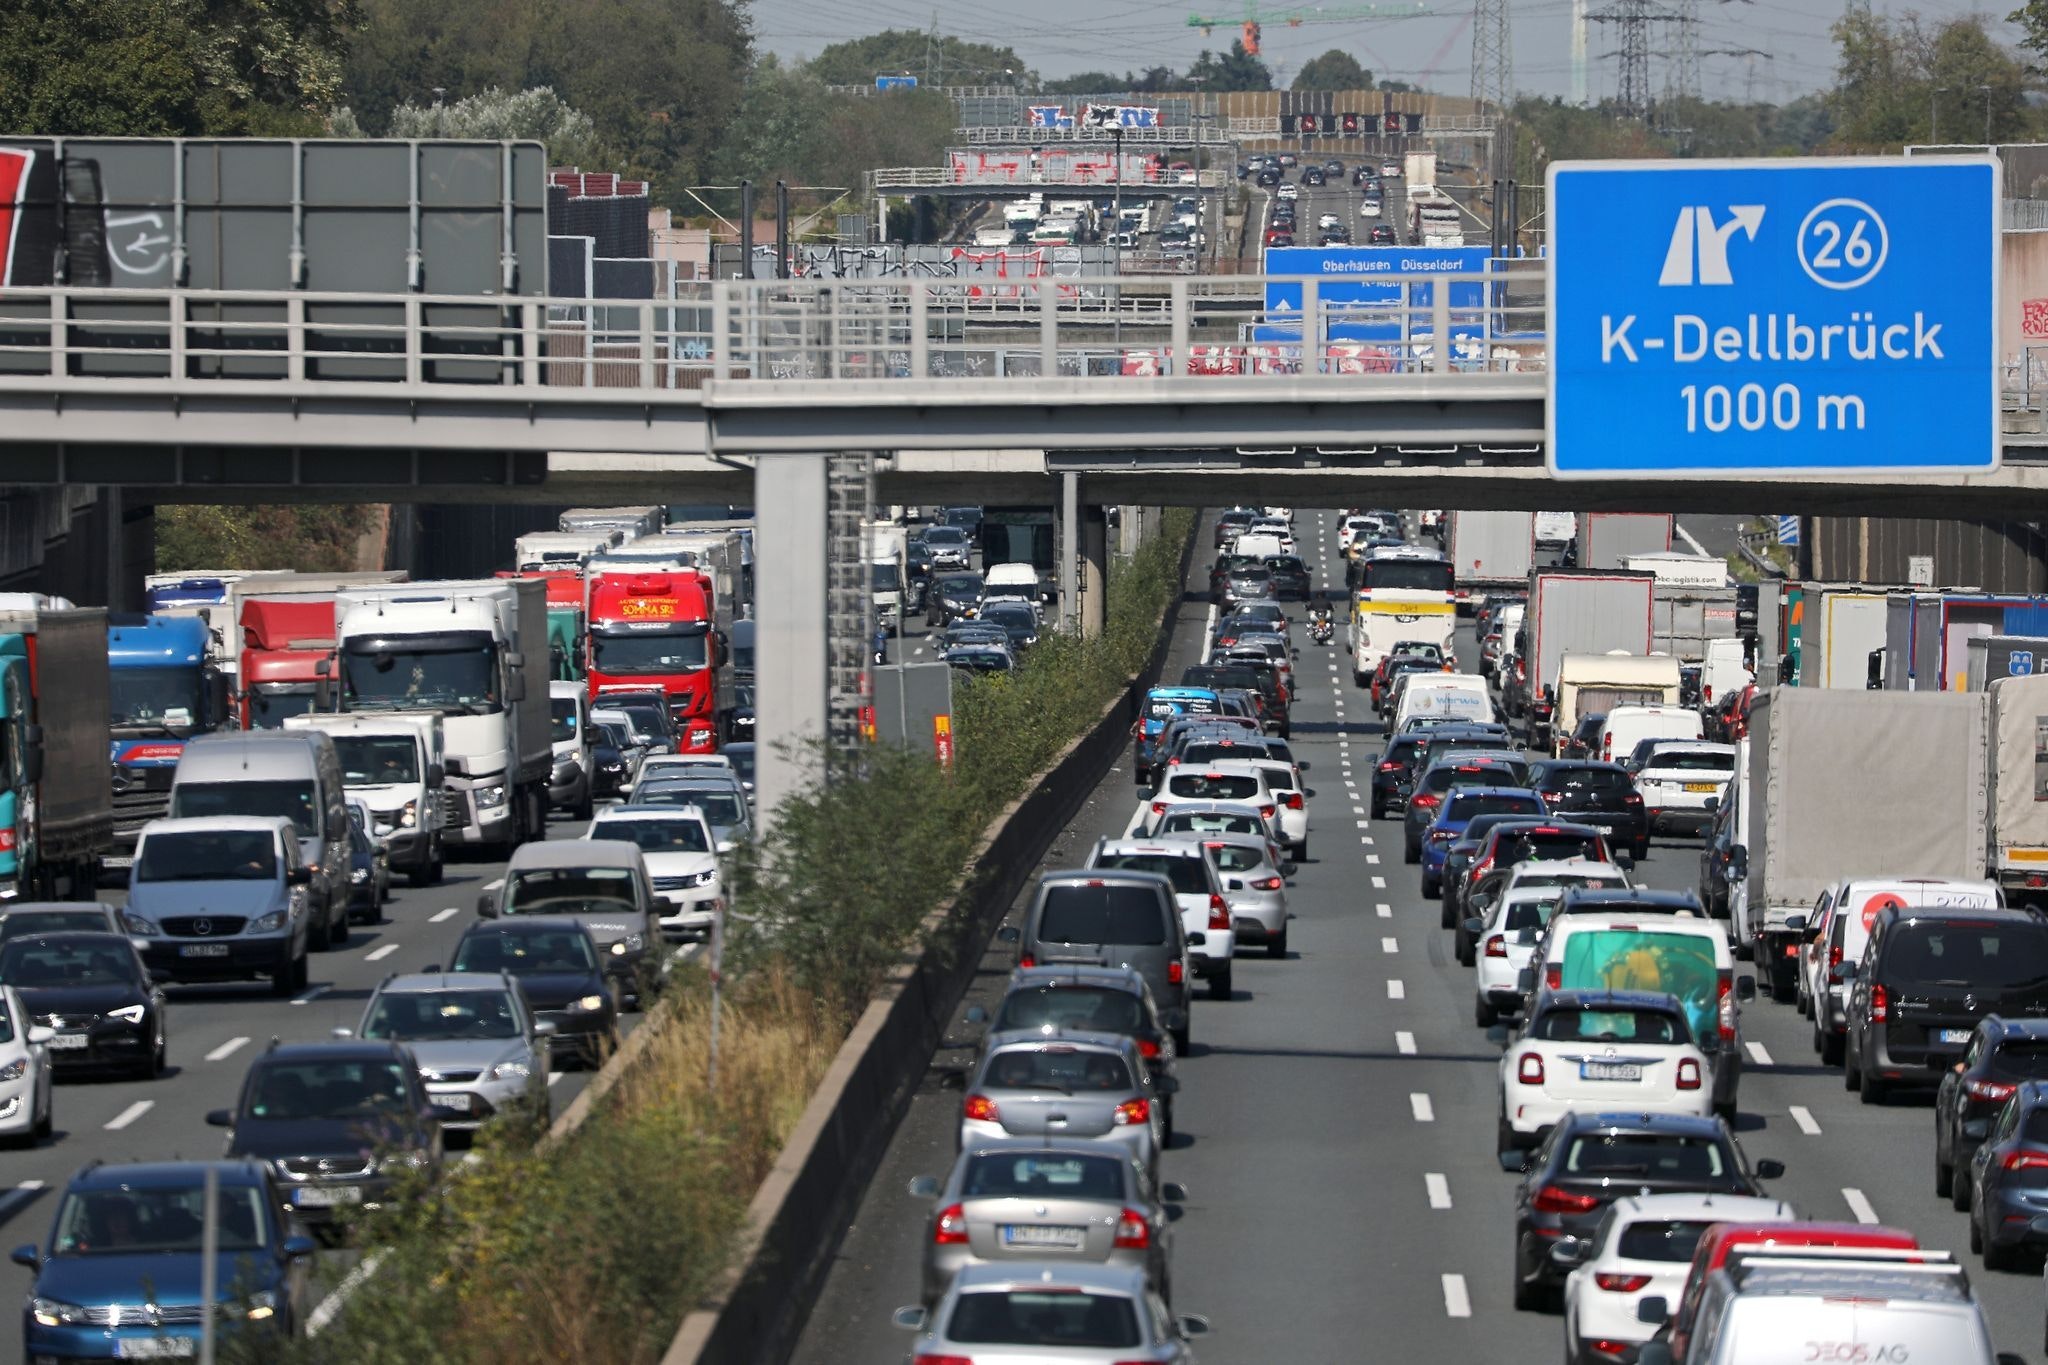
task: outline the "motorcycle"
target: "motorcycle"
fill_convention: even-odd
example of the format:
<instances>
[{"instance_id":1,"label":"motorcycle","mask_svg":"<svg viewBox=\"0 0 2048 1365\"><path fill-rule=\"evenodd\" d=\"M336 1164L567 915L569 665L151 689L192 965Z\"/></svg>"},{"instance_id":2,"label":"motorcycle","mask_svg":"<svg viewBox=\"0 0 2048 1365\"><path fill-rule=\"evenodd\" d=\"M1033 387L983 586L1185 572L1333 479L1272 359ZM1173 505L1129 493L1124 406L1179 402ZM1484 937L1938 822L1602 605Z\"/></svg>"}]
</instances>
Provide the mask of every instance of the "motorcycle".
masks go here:
<instances>
[{"instance_id":1,"label":"motorcycle","mask_svg":"<svg viewBox=\"0 0 2048 1365\"><path fill-rule=\"evenodd\" d=\"M1333 639L1334 629L1331 618L1327 616L1316 616L1311 618L1308 624L1308 634L1314 644L1325 646L1329 645Z\"/></svg>"}]
</instances>

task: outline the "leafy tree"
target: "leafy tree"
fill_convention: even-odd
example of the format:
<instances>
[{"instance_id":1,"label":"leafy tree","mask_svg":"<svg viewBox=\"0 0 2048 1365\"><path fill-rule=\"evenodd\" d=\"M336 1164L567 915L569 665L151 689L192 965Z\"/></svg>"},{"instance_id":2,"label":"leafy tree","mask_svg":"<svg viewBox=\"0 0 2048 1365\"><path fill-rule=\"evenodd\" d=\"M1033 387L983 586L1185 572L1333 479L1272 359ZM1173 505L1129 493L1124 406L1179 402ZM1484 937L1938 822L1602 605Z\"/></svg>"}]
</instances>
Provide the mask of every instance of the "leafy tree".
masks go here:
<instances>
[{"instance_id":1,"label":"leafy tree","mask_svg":"<svg viewBox=\"0 0 2048 1365\"><path fill-rule=\"evenodd\" d=\"M831 157L831 138L824 111L838 98L829 95L824 84L804 70L785 69L771 54L763 58L750 77L720 161L722 184L743 177L765 182L781 179L808 184Z\"/></svg>"},{"instance_id":2,"label":"leafy tree","mask_svg":"<svg viewBox=\"0 0 2048 1365\"><path fill-rule=\"evenodd\" d=\"M1204 49L1188 73L1188 82L1199 84L1201 90L1218 92L1272 90L1271 74L1262 61L1246 51L1242 39L1235 39L1230 50L1219 59Z\"/></svg>"},{"instance_id":3,"label":"leafy tree","mask_svg":"<svg viewBox=\"0 0 2048 1365\"><path fill-rule=\"evenodd\" d=\"M1332 48L1304 64L1293 80L1291 88L1296 91L1364 91L1374 89L1371 74L1350 54L1340 49Z\"/></svg>"},{"instance_id":4,"label":"leafy tree","mask_svg":"<svg viewBox=\"0 0 2048 1365\"><path fill-rule=\"evenodd\" d=\"M388 136L406 138L523 139L543 141L553 164L603 168L611 159L590 118L572 108L552 90L544 86L511 94L492 86L478 94L455 102L421 107L410 103L397 106L388 119ZM344 108L336 112L332 124L336 136L364 136L350 109Z\"/></svg>"},{"instance_id":5,"label":"leafy tree","mask_svg":"<svg viewBox=\"0 0 2048 1365\"><path fill-rule=\"evenodd\" d=\"M1128 72L1121 76L1105 71L1089 71L1058 79L1041 81L1037 87L1040 92L1049 95L1080 95L1135 90L1134 77Z\"/></svg>"},{"instance_id":6,"label":"leafy tree","mask_svg":"<svg viewBox=\"0 0 2048 1365\"><path fill-rule=\"evenodd\" d=\"M954 37L913 30L891 30L827 46L805 65L812 76L826 85L870 85L878 74L911 73L930 85L1001 84L1014 80L1028 87L1032 74L1012 48L968 42Z\"/></svg>"},{"instance_id":7,"label":"leafy tree","mask_svg":"<svg viewBox=\"0 0 2048 1365\"><path fill-rule=\"evenodd\" d=\"M2014 55L2000 48L1985 30L1981 15L1948 20L1930 33L1911 15L1897 21L1858 10L1842 17L1833 27L1838 46L1838 76L1833 105L1839 143L1849 148L1887 148L1936 136L1952 142L1975 142L1983 139L1987 120L1993 142L2021 135L2026 127L2024 67Z\"/></svg>"},{"instance_id":8,"label":"leafy tree","mask_svg":"<svg viewBox=\"0 0 2048 1365\"><path fill-rule=\"evenodd\" d=\"M358 569L361 540L375 527L382 510L368 505L307 505L247 506L165 505L156 510L156 560L159 571L172 572L212 568L344 572Z\"/></svg>"}]
</instances>

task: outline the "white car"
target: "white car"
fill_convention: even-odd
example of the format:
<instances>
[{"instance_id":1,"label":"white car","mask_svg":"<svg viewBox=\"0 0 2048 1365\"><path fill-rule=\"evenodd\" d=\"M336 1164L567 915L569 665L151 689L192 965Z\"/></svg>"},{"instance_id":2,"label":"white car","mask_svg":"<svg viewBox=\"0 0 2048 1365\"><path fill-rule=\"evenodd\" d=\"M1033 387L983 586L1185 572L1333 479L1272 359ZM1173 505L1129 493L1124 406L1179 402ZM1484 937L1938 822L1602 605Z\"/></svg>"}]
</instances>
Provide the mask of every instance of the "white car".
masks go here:
<instances>
[{"instance_id":1,"label":"white car","mask_svg":"<svg viewBox=\"0 0 2048 1365\"><path fill-rule=\"evenodd\" d=\"M1400 162L1392 160L1382 162L1381 169L1382 177L1400 177L1403 173L1403 168Z\"/></svg>"},{"instance_id":2,"label":"white car","mask_svg":"<svg viewBox=\"0 0 2048 1365\"><path fill-rule=\"evenodd\" d=\"M1696 741L1657 742L1635 775L1637 789L1642 796L1651 831L1677 830L1691 835L1703 831L1713 818L1708 801L1722 799L1734 772L1735 745Z\"/></svg>"},{"instance_id":3,"label":"white car","mask_svg":"<svg viewBox=\"0 0 2048 1365\"><path fill-rule=\"evenodd\" d=\"M46 1043L54 1035L51 1029L33 1023L14 988L0 984L0 1137L27 1147L50 1135L53 1125L53 1074Z\"/></svg>"},{"instance_id":4,"label":"white car","mask_svg":"<svg viewBox=\"0 0 2048 1365\"><path fill-rule=\"evenodd\" d=\"M1273 793L1278 806L1277 815L1283 842L1289 847L1296 861L1306 861L1309 841L1309 817L1305 802L1305 793L1297 769L1292 764L1274 760L1250 760L1265 776L1267 786Z\"/></svg>"},{"instance_id":5,"label":"white car","mask_svg":"<svg viewBox=\"0 0 2048 1365\"><path fill-rule=\"evenodd\" d=\"M1283 518L1271 516L1261 516L1248 527L1245 534L1255 536L1265 535L1274 537L1279 541L1282 554L1298 554L1298 547L1289 522Z\"/></svg>"},{"instance_id":6,"label":"white car","mask_svg":"<svg viewBox=\"0 0 2048 1365\"><path fill-rule=\"evenodd\" d=\"M1503 894L1484 916L1470 917L1479 921L1479 928L1471 937L1477 945L1473 960L1476 969L1474 1018L1476 1026L1489 1029L1503 1017L1519 1014L1524 996L1518 985L1520 973L1531 965L1542 928L1564 895L1563 887L1526 887Z\"/></svg>"},{"instance_id":7,"label":"white car","mask_svg":"<svg viewBox=\"0 0 2048 1365\"><path fill-rule=\"evenodd\" d=\"M1500 1109L1498 1147L1503 1154L1534 1147L1559 1120L1574 1111L1656 1113L1712 1117L1714 1096L1712 1063L1695 1043L1684 1006L1674 996L1641 992L1561 990L1541 994L1521 1033L1511 1042L1500 1063Z\"/></svg>"},{"instance_id":8,"label":"white car","mask_svg":"<svg viewBox=\"0 0 2048 1365\"><path fill-rule=\"evenodd\" d=\"M1195 975L1208 982L1211 999L1227 1000L1231 996L1236 937L1232 912L1219 874L1198 844L1183 840L1119 840L1100 838L1088 862L1089 868L1152 873L1165 877L1172 886L1187 934L1202 933L1205 942L1190 949Z\"/></svg>"},{"instance_id":9,"label":"white car","mask_svg":"<svg viewBox=\"0 0 2048 1365\"><path fill-rule=\"evenodd\" d=\"M1299 187L1292 181L1281 181L1274 189L1274 197L1280 200L1296 200L1299 196Z\"/></svg>"},{"instance_id":10,"label":"white car","mask_svg":"<svg viewBox=\"0 0 2048 1365\"><path fill-rule=\"evenodd\" d=\"M1491 904L1517 890L1554 889L1562 890L1580 886L1601 889L1627 889L1631 883L1625 871L1616 864L1586 859L1575 858L1550 861L1534 860L1517 863L1487 902L1468 901L1467 908L1482 916L1488 915Z\"/></svg>"},{"instance_id":11,"label":"white car","mask_svg":"<svg viewBox=\"0 0 2048 1365\"><path fill-rule=\"evenodd\" d=\"M1291 525L1295 518L1295 509L1291 507L1262 507L1261 511L1264 516L1279 519ZM1321 223L1326 226L1340 226L1340 221L1334 214L1324 214Z\"/></svg>"},{"instance_id":12,"label":"white car","mask_svg":"<svg viewBox=\"0 0 2048 1365\"><path fill-rule=\"evenodd\" d=\"M1286 878L1276 863L1274 847L1259 834L1214 834L1199 836L1183 835L1199 844L1222 880L1239 943L1264 944L1270 957L1285 957L1288 950Z\"/></svg>"},{"instance_id":13,"label":"white car","mask_svg":"<svg viewBox=\"0 0 2048 1365\"><path fill-rule=\"evenodd\" d=\"M1168 768L1158 790L1139 803L1125 837L1146 836L1172 807L1179 804L1225 802L1240 803L1254 807L1265 824L1268 837L1277 844L1286 842L1279 823L1279 804L1260 770L1239 760L1192 767Z\"/></svg>"},{"instance_id":14,"label":"white car","mask_svg":"<svg viewBox=\"0 0 2048 1365\"><path fill-rule=\"evenodd\" d=\"M584 839L625 840L640 848L658 901L662 902L658 918L664 937L709 936L725 907L719 849L708 821L697 806L615 807L599 812L587 828Z\"/></svg>"},{"instance_id":15,"label":"white car","mask_svg":"<svg viewBox=\"0 0 2048 1365\"><path fill-rule=\"evenodd\" d=\"M1719 1194L1684 1193L1626 1197L1615 1201L1589 1238L1559 1238L1550 1254L1559 1264L1574 1263L1564 1287L1565 1359L1572 1365L1633 1357L1633 1348L1650 1339L1659 1328L1638 1320L1638 1304L1652 1295L1676 1306L1684 1290L1698 1240L1705 1229L1718 1221L1763 1224L1795 1221L1799 1215L1790 1203L1768 1198Z\"/></svg>"},{"instance_id":16,"label":"white car","mask_svg":"<svg viewBox=\"0 0 2048 1365\"><path fill-rule=\"evenodd\" d=\"M1383 216L1382 201L1375 199L1369 198L1362 201L1359 208L1359 214L1360 218L1377 219Z\"/></svg>"},{"instance_id":17,"label":"white car","mask_svg":"<svg viewBox=\"0 0 2048 1365\"><path fill-rule=\"evenodd\" d=\"M1338 537L1340 552L1348 554L1355 540L1362 535L1370 538L1379 535L1382 523L1376 518L1354 514L1345 518L1339 528Z\"/></svg>"}]
</instances>

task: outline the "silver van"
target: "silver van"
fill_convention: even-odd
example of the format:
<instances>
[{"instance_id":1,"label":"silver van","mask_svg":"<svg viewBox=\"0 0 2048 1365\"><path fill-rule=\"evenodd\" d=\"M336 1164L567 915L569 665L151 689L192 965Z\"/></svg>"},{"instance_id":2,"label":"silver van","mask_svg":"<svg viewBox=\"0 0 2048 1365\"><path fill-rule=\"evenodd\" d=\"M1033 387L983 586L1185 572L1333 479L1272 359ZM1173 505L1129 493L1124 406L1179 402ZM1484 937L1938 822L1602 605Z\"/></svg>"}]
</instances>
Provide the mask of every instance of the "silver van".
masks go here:
<instances>
[{"instance_id":1,"label":"silver van","mask_svg":"<svg viewBox=\"0 0 2048 1365\"><path fill-rule=\"evenodd\" d=\"M150 821L139 833L124 916L124 931L134 939L155 979L166 982L205 983L268 978L276 995L288 995L305 987L310 920L304 901L310 879L292 823L283 817L211 816Z\"/></svg>"},{"instance_id":2,"label":"silver van","mask_svg":"<svg viewBox=\"0 0 2048 1365\"><path fill-rule=\"evenodd\" d=\"M1102 869L1048 873L1041 879L1021 926L1004 926L998 939L1017 944L1017 967L1077 964L1132 968L1143 974L1180 1054L1185 1055L1189 1046L1193 972L1189 949L1207 943L1204 931L1186 932L1171 883L1158 873Z\"/></svg>"},{"instance_id":3,"label":"silver van","mask_svg":"<svg viewBox=\"0 0 2048 1365\"><path fill-rule=\"evenodd\" d=\"M662 959L659 919L663 903L658 901L639 846L625 840L583 839L529 842L515 850L502 879L481 892L476 910L482 918L516 915L569 916L581 923L597 946L606 974L615 978L636 1007L658 986Z\"/></svg>"},{"instance_id":4,"label":"silver van","mask_svg":"<svg viewBox=\"0 0 2048 1365\"><path fill-rule=\"evenodd\" d=\"M310 879L307 889L311 947L318 951L349 941L350 820L343 773L334 744L325 731L277 730L207 734L194 737L186 746L174 774L169 814L177 818L223 815L282 816L292 821Z\"/></svg>"}]
</instances>

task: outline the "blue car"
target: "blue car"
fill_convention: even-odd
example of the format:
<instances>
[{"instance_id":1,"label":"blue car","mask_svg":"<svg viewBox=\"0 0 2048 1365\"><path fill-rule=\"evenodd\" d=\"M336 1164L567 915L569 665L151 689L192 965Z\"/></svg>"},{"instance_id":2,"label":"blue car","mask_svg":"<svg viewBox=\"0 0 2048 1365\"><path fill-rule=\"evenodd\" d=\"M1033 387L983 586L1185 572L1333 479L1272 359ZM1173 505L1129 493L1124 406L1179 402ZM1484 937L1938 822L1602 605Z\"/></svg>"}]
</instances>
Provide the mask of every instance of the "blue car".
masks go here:
<instances>
[{"instance_id":1,"label":"blue car","mask_svg":"<svg viewBox=\"0 0 2048 1365\"><path fill-rule=\"evenodd\" d=\"M315 1243L288 1221L270 1168L248 1160L87 1166L72 1178L58 1201L47 1244L18 1246L11 1259L36 1273L24 1305L23 1344L28 1361L103 1360L196 1355L201 1332L205 1174L217 1172L217 1334L225 1340L247 1333L294 1337L303 1327Z\"/></svg>"},{"instance_id":2,"label":"blue car","mask_svg":"<svg viewBox=\"0 0 2048 1365\"><path fill-rule=\"evenodd\" d=\"M1222 707L1215 689L1196 687L1161 686L1150 689L1145 698L1134 730L1135 748L1134 765L1136 782L1141 788L1151 786L1161 759L1162 740L1173 721L1186 714L1220 714Z\"/></svg>"},{"instance_id":3,"label":"blue car","mask_svg":"<svg viewBox=\"0 0 2048 1365\"><path fill-rule=\"evenodd\" d=\"M1421 892L1426 899L1440 896L1449 849L1473 818L1488 814L1544 817L1547 813L1540 793L1528 788L1501 786L1455 787L1446 792L1421 840Z\"/></svg>"}]
</instances>

